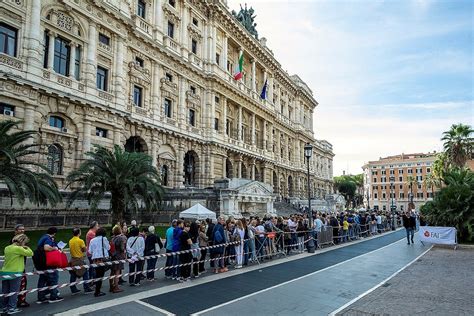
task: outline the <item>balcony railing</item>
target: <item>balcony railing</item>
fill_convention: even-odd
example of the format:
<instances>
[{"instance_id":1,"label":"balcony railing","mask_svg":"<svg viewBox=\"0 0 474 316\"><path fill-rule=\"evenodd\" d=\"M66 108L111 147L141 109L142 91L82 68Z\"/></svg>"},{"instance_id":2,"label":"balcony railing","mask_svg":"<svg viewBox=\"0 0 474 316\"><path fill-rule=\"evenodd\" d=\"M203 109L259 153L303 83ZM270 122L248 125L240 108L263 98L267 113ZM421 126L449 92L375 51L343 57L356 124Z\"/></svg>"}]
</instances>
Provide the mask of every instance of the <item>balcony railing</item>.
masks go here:
<instances>
[{"instance_id":1,"label":"balcony railing","mask_svg":"<svg viewBox=\"0 0 474 316\"><path fill-rule=\"evenodd\" d=\"M133 17L136 27L144 33L151 35L152 33L152 28L150 24L138 15L136 15Z\"/></svg>"}]
</instances>

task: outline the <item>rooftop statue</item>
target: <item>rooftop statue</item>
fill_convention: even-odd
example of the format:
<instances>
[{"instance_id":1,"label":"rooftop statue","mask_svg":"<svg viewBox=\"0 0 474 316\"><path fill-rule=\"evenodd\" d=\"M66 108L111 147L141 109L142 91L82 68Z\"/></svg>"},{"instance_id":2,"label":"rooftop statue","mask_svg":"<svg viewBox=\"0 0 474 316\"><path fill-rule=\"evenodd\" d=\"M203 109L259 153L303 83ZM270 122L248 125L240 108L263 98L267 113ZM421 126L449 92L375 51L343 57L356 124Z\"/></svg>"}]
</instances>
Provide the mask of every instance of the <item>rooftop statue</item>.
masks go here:
<instances>
[{"instance_id":1,"label":"rooftop statue","mask_svg":"<svg viewBox=\"0 0 474 316\"><path fill-rule=\"evenodd\" d=\"M245 5L245 9L240 5L241 10L237 14L235 10L232 10L232 14L245 28L245 29L257 39L258 39L258 33L256 29L257 23L253 23L256 17L256 15L254 15L254 10L251 6L248 10L247 5L246 3Z\"/></svg>"}]
</instances>

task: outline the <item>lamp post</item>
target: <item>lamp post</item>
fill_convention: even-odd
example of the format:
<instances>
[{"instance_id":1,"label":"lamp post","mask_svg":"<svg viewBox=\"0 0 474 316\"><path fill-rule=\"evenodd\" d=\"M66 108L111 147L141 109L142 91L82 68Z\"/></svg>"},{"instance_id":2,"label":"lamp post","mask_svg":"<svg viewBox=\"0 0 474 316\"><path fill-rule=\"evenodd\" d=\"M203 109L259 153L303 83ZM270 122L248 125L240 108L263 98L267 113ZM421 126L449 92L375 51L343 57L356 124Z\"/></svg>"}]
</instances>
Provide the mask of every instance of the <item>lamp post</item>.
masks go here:
<instances>
[{"instance_id":1,"label":"lamp post","mask_svg":"<svg viewBox=\"0 0 474 316\"><path fill-rule=\"evenodd\" d=\"M394 186L395 178L394 176L390 176L389 180L390 182L391 201L391 208L390 206L392 216L391 217L391 229L394 230L395 230L395 211L396 207L394 204Z\"/></svg>"},{"instance_id":2,"label":"lamp post","mask_svg":"<svg viewBox=\"0 0 474 316\"><path fill-rule=\"evenodd\" d=\"M310 185L310 166L309 161L312 155L313 146L309 143L307 143L304 147L304 154L307 160L307 183L308 203L308 209L309 225L311 229L312 227L312 215L311 204Z\"/></svg>"},{"instance_id":3,"label":"lamp post","mask_svg":"<svg viewBox=\"0 0 474 316\"><path fill-rule=\"evenodd\" d=\"M370 204L369 197L370 199L369 191L367 191L367 209L366 207L367 213L370 209L370 207L369 202Z\"/></svg>"}]
</instances>

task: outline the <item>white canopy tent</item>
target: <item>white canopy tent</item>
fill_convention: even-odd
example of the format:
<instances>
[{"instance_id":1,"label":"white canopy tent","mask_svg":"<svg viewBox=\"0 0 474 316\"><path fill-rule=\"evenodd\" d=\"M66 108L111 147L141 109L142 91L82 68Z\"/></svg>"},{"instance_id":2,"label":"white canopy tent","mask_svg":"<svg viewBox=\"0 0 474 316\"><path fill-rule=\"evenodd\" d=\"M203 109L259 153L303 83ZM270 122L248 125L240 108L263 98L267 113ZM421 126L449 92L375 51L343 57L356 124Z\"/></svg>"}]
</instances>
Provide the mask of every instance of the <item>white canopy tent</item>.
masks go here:
<instances>
[{"instance_id":1,"label":"white canopy tent","mask_svg":"<svg viewBox=\"0 0 474 316\"><path fill-rule=\"evenodd\" d=\"M198 203L184 211L180 212L179 217L182 218L189 219L204 220L208 218L212 220L216 220L216 213L208 209L199 203Z\"/></svg>"}]
</instances>

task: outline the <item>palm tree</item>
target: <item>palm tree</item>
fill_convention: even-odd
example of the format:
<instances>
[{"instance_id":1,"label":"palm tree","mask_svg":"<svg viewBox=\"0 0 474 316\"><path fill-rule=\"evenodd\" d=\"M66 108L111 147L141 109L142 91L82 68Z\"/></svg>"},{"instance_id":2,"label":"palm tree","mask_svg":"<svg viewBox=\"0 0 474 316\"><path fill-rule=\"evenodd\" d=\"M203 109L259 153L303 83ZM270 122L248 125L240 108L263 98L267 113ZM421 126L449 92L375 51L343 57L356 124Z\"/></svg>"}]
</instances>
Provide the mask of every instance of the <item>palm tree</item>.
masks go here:
<instances>
[{"instance_id":1,"label":"palm tree","mask_svg":"<svg viewBox=\"0 0 474 316\"><path fill-rule=\"evenodd\" d=\"M433 197L434 197L434 186L438 185L437 184L437 180L434 174L432 173L430 173L426 175L423 181L423 185L425 188L427 190L431 188L431 192Z\"/></svg>"},{"instance_id":2,"label":"palm tree","mask_svg":"<svg viewBox=\"0 0 474 316\"><path fill-rule=\"evenodd\" d=\"M67 186L75 184L79 186L70 194L69 205L76 199L81 196L86 196L90 204L92 209L96 209L98 204L108 191L111 195L112 221L114 223L123 220L126 209L130 207L136 210L139 208L139 202L143 201L148 210L156 210L163 195L163 190L160 184L160 176L155 167L152 166L152 161L151 157L143 153L135 152L127 152L115 145L113 151L101 146L95 146L94 150L86 154L90 159L85 160L78 169L70 173L67 178L68 182Z\"/></svg>"},{"instance_id":3,"label":"palm tree","mask_svg":"<svg viewBox=\"0 0 474 316\"><path fill-rule=\"evenodd\" d=\"M444 136L440 139L444 142L444 149L447 154L450 161L455 166L462 168L470 157L473 150L474 138L471 137L471 135L474 131L471 126L462 124L453 124L450 130L443 133Z\"/></svg>"},{"instance_id":4,"label":"palm tree","mask_svg":"<svg viewBox=\"0 0 474 316\"><path fill-rule=\"evenodd\" d=\"M33 162L31 156L40 153L36 150L37 145L26 143L37 133L34 131L12 131L21 123L9 120L0 122L0 182L6 185L12 203L13 205L13 195L22 206L27 198L33 204L41 205L45 205L49 203L54 206L62 200L57 185L47 169L44 165ZM40 172L33 171L38 169Z\"/></svg>"}]
</instances>

